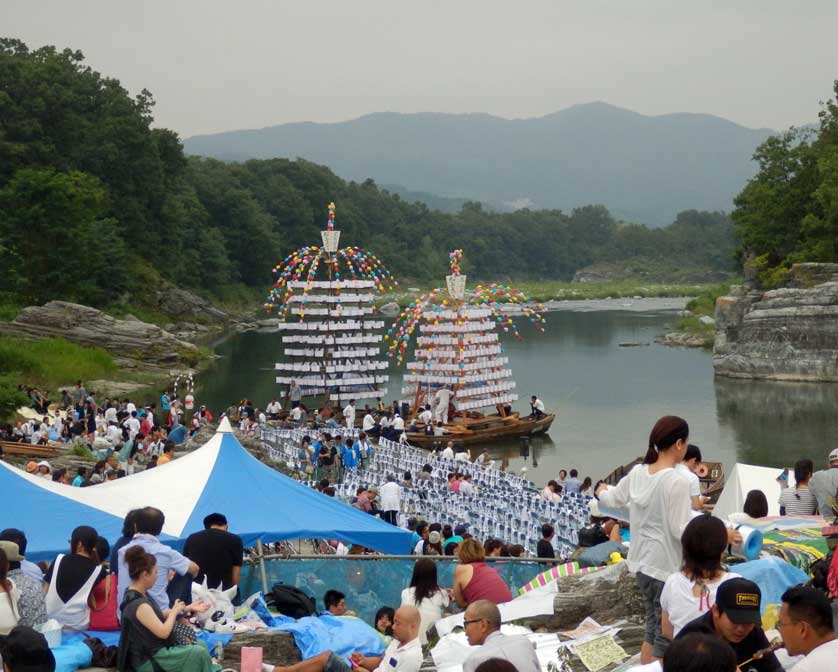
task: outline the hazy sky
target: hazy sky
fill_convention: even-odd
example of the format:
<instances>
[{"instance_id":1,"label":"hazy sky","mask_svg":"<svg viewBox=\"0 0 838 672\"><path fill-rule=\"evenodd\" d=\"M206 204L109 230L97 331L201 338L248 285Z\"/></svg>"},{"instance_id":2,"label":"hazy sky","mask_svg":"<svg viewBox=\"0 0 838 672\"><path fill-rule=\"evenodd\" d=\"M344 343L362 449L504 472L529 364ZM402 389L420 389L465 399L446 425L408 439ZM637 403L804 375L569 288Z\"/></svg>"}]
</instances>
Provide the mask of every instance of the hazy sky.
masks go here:
<instances>
[{"instance_id":1,"label":"hazy sky","mask_svg":"<svg viewBox=\"0 0 838 672\"><path fill-rule=\"evenodd\" d=\"M819 101L828 98L838 74L838 0L611 0L412 0L133 0L0 0L0 35L17 37L32 47L47 44L83 50L91 67L120 80L133 94L145 86L156 96L156 122L184 135L264 126L293 121L338 121L377 111L486 112L505 117L539 116L578 103L600 100L648 114L707 111L748 126L780 128L815 120Z\"/></svg>"}]
</instances>

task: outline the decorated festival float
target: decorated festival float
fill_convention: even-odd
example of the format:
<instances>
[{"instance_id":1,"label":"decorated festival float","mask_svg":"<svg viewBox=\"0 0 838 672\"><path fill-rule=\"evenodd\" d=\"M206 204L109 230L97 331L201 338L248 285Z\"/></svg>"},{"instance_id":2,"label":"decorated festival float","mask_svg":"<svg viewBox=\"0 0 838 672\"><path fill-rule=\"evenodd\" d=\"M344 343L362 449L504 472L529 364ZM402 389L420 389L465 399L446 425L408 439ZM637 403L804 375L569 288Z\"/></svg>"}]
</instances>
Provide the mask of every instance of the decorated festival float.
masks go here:
<instances>
[{"instance_id":1,"label":"decorated festival float","mask_svg":"<svg viewBox=\"0 0 838 672\"><path fill-rule=\"evenodd\" d=\"M399 364L403 363L412 334L419 328L414 360L408 363L402 393L418 414L427 405L431 406L436 432L424 428L407 434L408 442L420 446L430 446L442 440L452 440L457 446L501 438L515 438L548 431L556 416L550 413L524 417L512 410L512 403L518 400L511 371L499 340L499 331L521 337L511 313L517 312L542 332L544 327L543 308L522 292L499 283L479 284L472 290L466 290L467 276L461 273L462 249L450 253L451 274L446 277L446 288L437 288L423 295L409 305L386 335L390 340L389 353ZM492 407L494 412L481 412ZM438 433L441 421L443 434Z\"/></svg>"},{"instance_id":2,"label":"decorated festival float","mask_svg":"<svg viewBox=\"0 0 838 672\"><path fill-rule=\"evenodd\" d=\"M338 249L341 231L334 229L335 205L330 202L327 229L321 232L322 246L308 246L295 250L273 270L277 278L265 307L276 312L281 321L284 361L276 363L276 382L283 387L282 400L289 398L292 385L298 386L301 398L322 397L324 406L345 404L352 401L381 399L387 394L387 360L379 355L384 321L377 317L375 298L397 285L385 266L372 254L363 248L349 246Z\"/></svg>"}]
</instances>

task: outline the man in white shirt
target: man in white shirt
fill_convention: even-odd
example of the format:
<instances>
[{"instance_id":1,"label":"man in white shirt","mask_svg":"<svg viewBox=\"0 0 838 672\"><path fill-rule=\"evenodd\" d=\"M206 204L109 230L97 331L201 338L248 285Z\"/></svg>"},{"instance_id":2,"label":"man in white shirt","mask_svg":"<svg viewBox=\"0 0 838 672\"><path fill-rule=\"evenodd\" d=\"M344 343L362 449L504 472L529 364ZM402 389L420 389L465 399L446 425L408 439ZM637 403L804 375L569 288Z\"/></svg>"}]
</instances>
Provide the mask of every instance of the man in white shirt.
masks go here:
<instances>
[{"instance_id":1,"label":"man in white shirt","mask_svg":"<svg viewBox=\"0 0 838 672\"><path fill-rule=\"evenodd\" d=\"M455 461L468 462L470 461L470 452L465 447L464 449L456 453L455 458L454 456Z\"/></svg>"},{"instance_id":2,"label":"man in white shirt","mask_svg":"<svg viewBox=\"0 0 838 672\"><path fill-rule=\"evenodd\" d=\"M107 423L114 422L118 422L117 410L115 406L109 405L106 409L104 413L104 417Z\"/></svg>"},{"instance_id":3,"label":"man in white shirt","mask_svg":"<svg viewBox=\"0 0 838 672\"><path fill-rule=\"evenodd\" d=\"M786 591L782 597L782 605L776 627L782 637L789 656L804 655L806 656L792 668L792 672L824 672L835 668L838 657L838 641L833 626L833 614L829 599L822 592L810 587L796 586Z\"/></svg>"},{"instance_id":4,"label":"man in white shirt","mask_svg":"<svg viewBox=\"0 0 838 672\"><path fill-rule=\"evenodd\" d=\"M109 424L105 434L105 437L112 446L114 446L121 441L122 437L122 433L119 428L115 420Z\"/></svg>"},{"instance_id":5,"label":"man in white shirt","mask_svg":"<svg viewBox=\"0 0 838 672\"><path fill-rule=\"evenodd\" d=\"M394 476L391 474L387 476L387 482L381 487L379 492L381 500L382 520L386 521L394 525L398 525L398 514L400 509L401 487L397 484Z\"/></svg>"},{"instance_id":6,"label":"man in white shirt","mask_svg":"<svg viewBox=\"0 0 838 672\"><path fill-rule=\"evenodd\" d=\"M453 460L454 458L454 453L453 442L448 441L445 449L441 452L441 457L446 459Z\"/></svg>"},{"instance_id":7,"label":"man in white shirt","mask_svg":"<svg viewBox=\"0 0 838 672\"><path fill-rule=\"evenodd\" d=\"M688 481L690 490L691 505L693 510L700 511L703 505L703 498L701 495L701 489L700 480L696 472L702 460L702 456L699 447L693 444L688 444L683 461L675 466L675 470Z\"/></svg>"},{"instance_id":8,"label":"man in white shirt","mask_svg":"<svg viewBox=\"0 0 838 672\"><path fill-rule=\"evenodd\" d=\"M433 414L430 405L426 405L423 411L419 415L419 419L423 424L427 425L431 423L433 419Z\"/></svg>"},{"instance_id":9,"label":"man in white shirt","mask_svg":"<svg viewBox=\"0 0 838 672\"><path fill-rule=\"evenodd\" d=\"M364 417L362 421L362 431L365 433L369 433L375 426L376 422L371 412L368 410Z\"/></svg>"},{"instance_id":10,"label":"man in white shirt","mask_svg":"<svg viewBox=\"0 0 838 672\"><path fill-rule=\"evenodd\" d=\"M281 410L281 406L275 397L269 403L266 408L266 412L271 419L277 419Z\"/></svg>"},{"instance_id":11,"label":"man in white shirt","mask_svg":"<svg viewBox=\"0 0 838 672\"><path fill-rule=\"evenodd\" d=\"M140 423L137 418L137 414L136 410L133 411L131 411L131 415L124 421L124 425L127 430L128 428L129 438L133 441L140 430Z\"/></svg>"},{"instance_id":12,"label":"man in white shirt","mask_svg":"<svg viewBox=\"0 0 838 672\"><path fill-rule=\"evenodd\" d=\"M398 440L400 436L404 431L405 426L403 418L399 414L395 414L391 424L391 434L393 440Z\"/></svg>"},{"instance_id":13,"label":"man in white shirt","mask_svg":"<svg viewBox=\"0 0 838 672\"><path fill-rule=\"evenodd\" d=\"M518 672L540 672L541 668L532 642L524 635L507 636L500 632L501 616L498 607L489 600L478 600L468 605L463 622L469 645L481 647L465 660L462 667L463 672L474 672L482 662L494 658L513 661Z\"/></svg>"},{"instance_id":14,"label":"man in white shirt","mask_svg":"<svg viewBox=\"0 0 838 672\"><path fill-rule=\"evenodd\" d=\"M489 453L488 449L483 449L476 459L475 459L474 463L481 466L486 466L489 462Z\"/></svg>"},{"instance_id":15,"label":"man in white shirt","mask_svg":"<svg viewBox=\"0 0 838 672\"><path fill-rule=\"evenodd\" d=\"M419 634L421 618L419 610L414 606L405 605L396 610L392 626L393 638L382 656L367 657L358 652L352 653L350 657L352 665L347 664L346 659L328 651L290 666L281 668L263 664L263 672L273 672L280 669L284 672L348 672L419 672L423 661L422 649Z\"/></svg>"},{"instance_id":16,"label":"man in white shirt","mask_svg":"<svg viewBox=\"0 0 838 672\"><path fill-rule=\"evenodd\" d=\"M303 413L303 409L301 405L299 405L292 408L288 416L293 423L299 424Z\"/></svg>"},{"instance_id":17,"label":"man in white shirt","mask_svg":"<svg viewBox=\"0 0 838 672\"><path fill-rule=\"evenodd\" d=\"M136 412L136 407L134 403L128 400L125 400L125 408L126 412L131 413Z\"/></svg>"},{"instance_id":18,"label":"man in white shirt","mask_svg":"<svg viewBox=\"0 0 838 672\"><path fill-rule=\"evenodd\" d=\"M537 420L541 418L545 415L545 408L544 404L536 395L532 395L531 400L531 417Z\"/></svg>"},{"instance_id":19,"label":"man in white shirt","mask_svg":"<svg viewBox=\"0 0 838 672\"><path fill-rule=\"evenodd\" d=\"M354 426L355 416L356 410L355 412L354 400L350 400L346 407L343 410L343 417L347 428L352 430Z\"/></svg>"},{"instance_id":20,"label":"man in white shirt","mask_svg":"<svg viewBox=\"0 0 838 672\"><path fill-rule=\"evenodd\" d=\"M453 391L446 387L443 387L436 392L433 399L435 404L434 418L444 424L448 424L448 412L450 401L454 395Z\"/></svg>"}]
</instances>

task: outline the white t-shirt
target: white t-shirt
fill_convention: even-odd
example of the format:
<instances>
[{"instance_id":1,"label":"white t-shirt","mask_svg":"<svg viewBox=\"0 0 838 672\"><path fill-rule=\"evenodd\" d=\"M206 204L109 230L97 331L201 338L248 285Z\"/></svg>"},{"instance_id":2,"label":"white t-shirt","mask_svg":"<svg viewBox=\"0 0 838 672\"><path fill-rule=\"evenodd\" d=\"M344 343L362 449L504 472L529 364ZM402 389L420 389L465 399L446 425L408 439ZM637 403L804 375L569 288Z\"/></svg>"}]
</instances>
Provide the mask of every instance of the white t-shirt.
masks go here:
<instances>
[{"instance_id":1,"label":"white t-shirt","mask_svg":"<svg viewBox=\"0 0 838 672\"><path fill-rule=\"evenodd\" d=\"M838 657L838 639L834 639L819 646L811 651L806 657L791 668L791 672L825 672L834 668L835 662Z\"/></svg>"},{"instance_id":2,"label":"white t-shirt","mask_svg":"<svg viewBox=\"0 0 838 672\"><path fill-rule=\"evenodd\" d=\"M532 401L532 405L535 409L535 410L539 411L543 413L545 411L545 407L543 402L541 400L537 398L533 403Z\"/></svg>"},{"instance_id":3,"label":"white t-shirt","mask_svg":"<svg viewBox=\"0 0 838 672\"><path fill-rule=\"evenodd\" d=\"M682 559L681 536L685 527L693 517L688 482L672 468L661 469L654 473L650 473L650 465L639 464L614 487L610 487L599 495L600 504L610 508L629 508L632 533L631 543L627 560L629 572L640 572L652 578L665 582L670 575L680 571Z\"/></svg>"},{"instance_id":4,"label":"white t-shirt","mask_svg":"<svg viewBox=\"0 0 838 672\"><path fill-rule=\"evenodd\" d=\"M384 653L380 665L372 672L419 672L423 661L421 642L418 637L402 646L395 638L391 641Z\"/></svg>"},{"instance_id":5,"label":"white t-shirt","mask_svg":"<svg viewBox=\"0 0 838 672\"><path fill-rule=\"evenodd\" d=\"M401 486L394 482L390 481L382 485L379 491L381 506L382 511L398 511L400 507Z\"/></svg>"},{"instance_id":6,"label":"white t-shirt","mask_svg":"<svg viewBox=\"0 0 838 672\"><path fill-rule=\"evenodd\" d=\"M701 495L700 480L698 476L690 470L687 466L682 463L678 463L675 468L677 473L686 478L689 483L689 493L691 498Z\"/></svg>"},{"instance_id":7,"label":"white t-shirt","mask_svg":"<svg viewBox=\"0 0 838 672\"><path fill-rule=\"evenodd\" d=\"M8 635L11 630L18 624L20 616L19 605L19 595L15 583L10 579L8 580L11 585L11 601L5 591L0 592L0 635Z\"/></svg>"},{"instance_id":8,"label":"white t-shirt","mask_svg":"<svg viewBox=\"0 0 838 672\"><path fill-rule=\"evenodd\" d=\"M125 426L128 430L129 434L129 437L133 440L140 431L140 422L133 416L125 420Z\"/></svg>"},{"instance_id":9,"label":"white t-shirt","mask_svg":"<svg viewBox=\"0 0 838 672\"><path fill-rule=\"evenodd\" d=\"M370 431L375 425L375 420L371 414L366 414L363 419L362 428L365 433Z\"/></svg>"},{"instance_id":10,"label":"white t-shirt","mask_svg":"<svg viewBox=\"0 0 838 672\"><path fill-rule=\"evenodd\" d=\"M398 431L403 431L405 426L404 419L397 415L392 422L392 426L393 430Z\"/></svg>"},{"instance_id":11,"label":"white t-shirt","mask_svg":"<svg viewBox=\"0 0 838 672\"><path fill-rule=\"evenodd\" d=\"M419 419L425 424L429 424L432 420L433 416L432 412L430 410L426 409L419 415Z\"/></svg>"},{"instance_id":12,"label":"white t-shirt","mask_svg":"<svg viewBox=\"0 0 838 672\"><path fill-rule=\"evenodd\" d=\"M459 489L459 493L465 496L470 496L474 494L475 490L474 486L468 481L463 480L460 484Z\"/></svg>"},{"instance_id":13,"label":"white t-shirt","mask_svg":"<svg viewBox=\"0 0 838 672\"><path fill-rule=\"evenodd\" d=\"M466 451L462 451L458 453L457 453L454 458L457 461L470 461L470 456L468 452Z\"/></svg>"},{"instance_id":14,"label":"white t-shirt","mask_svg":"<svg viewBox=\"0 0 838 672\"><path fill-rule=\"evenodd\" d=\"M673 626L673 636L677 636L681 629L690 622L707 612L715 603L717 587L723 582L731 578L739 578L737 573L726 572L714 581L706 584L709 592L705 597L696 597L693 593L694 582L690 580L680 571L667 578L660 599L661 608L667 612L669 619Z\"/></svg>"},{"instance_id":15,"label":"white t-shirt","mask_svg":"<svg viewBox=\"0 0 838 672\"><path fill-rule=\"evenodd\" d=\"M117 411L115 407L111 406L106 409L104 413L104 417L107 422L118 422Z\"/></svg>"},{"instance_id":16,"label":"white t-shirt","mask_svg":"<svg viewBox=\"0 0 838 672\"><path fill-rule=\"evenodd\" d=\"M266 410L268 413L273 415L278 414L281 410L281 406L278 401L272 401L267 405Z\"/></svg>"},{"instance_id":17,"label":"white t-shirt","mask_svg":"<svg viewBox=\"0 0 838 672\"><path fill-rule=\"evenodd\" d=\"M453 449L449 446L448 446L442 451L441 455L443 458L450 459L454 459L454 453Z\"/></svg>"},{"instance_id":18,"label":"white t-shirt","mask_svg":"<svg viewBox=\"0 0 838 672\"><path fill-rule=\"evenodd\" d=\"M294 421L299 421L302 415L303 410L301 406L297 406L290 410L289 417Z\"/></svg>"},{"instance_id":19,"label":"white t-shirt","mask_svg":"<svg viewBox=\"0 0 838 672\"><path fill-rule=\"evenodd\" d=\"M444 609L448 607L449 603L449 598L446 590L441 589L433 594L430 598L426 598L422 600L420 605L416 605L415 600L415 589L410 587L403 590L401 594L401 606L416 606L420 613L419 639L423 645L427 643L427 629L442 617Z\"/></svg>"}]
</instances>

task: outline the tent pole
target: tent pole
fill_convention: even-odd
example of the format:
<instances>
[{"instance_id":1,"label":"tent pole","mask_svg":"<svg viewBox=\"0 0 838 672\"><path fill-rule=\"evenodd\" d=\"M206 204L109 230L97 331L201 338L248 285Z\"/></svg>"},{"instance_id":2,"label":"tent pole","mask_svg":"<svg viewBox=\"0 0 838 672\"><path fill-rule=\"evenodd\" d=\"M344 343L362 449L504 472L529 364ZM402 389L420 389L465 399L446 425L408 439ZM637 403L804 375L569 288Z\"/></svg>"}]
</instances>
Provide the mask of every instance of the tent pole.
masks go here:
<instances>
[{"instance_id":1,"label":"tent pole","mask_svg":"<svg viewBox=\"0 0 838 672\"><path fill-rule=\"evenodd\" d=\"M264 550L261 538L257 539L257 549L259 560L259 566L263 595L268 595L268 590L264 554Z\"/></svg>"}]
</instances>

